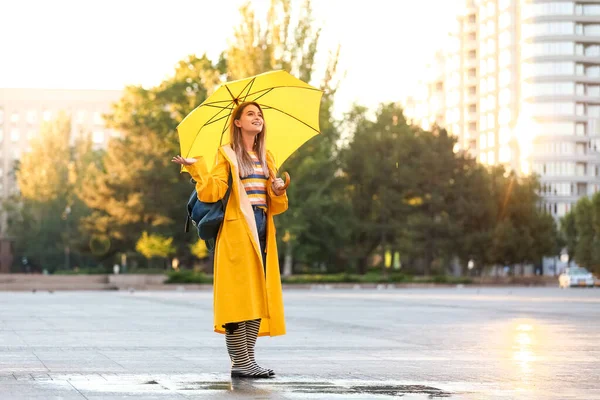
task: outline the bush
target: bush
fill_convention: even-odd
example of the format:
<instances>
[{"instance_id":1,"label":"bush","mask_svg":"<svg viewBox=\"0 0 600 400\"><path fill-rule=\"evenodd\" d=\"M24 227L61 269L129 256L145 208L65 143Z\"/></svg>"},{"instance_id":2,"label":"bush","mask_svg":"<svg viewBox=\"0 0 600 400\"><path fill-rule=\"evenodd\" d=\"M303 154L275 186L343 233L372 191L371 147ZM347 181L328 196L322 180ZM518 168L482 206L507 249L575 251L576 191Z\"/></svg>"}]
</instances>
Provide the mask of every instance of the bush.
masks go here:
<instances>
[{"instance_id":1,"label":"bush","mask_svg":"<svg viewBox=\"0 0 600 400\"><path fill-rule=\"evenodd\" d=\"M185 271L172 271L167 274L168 278L164 283L171 284L212 284L213 280L212 276L208 276L202 272L198 272L183 270Z\"/></svg>"}]
</instances>

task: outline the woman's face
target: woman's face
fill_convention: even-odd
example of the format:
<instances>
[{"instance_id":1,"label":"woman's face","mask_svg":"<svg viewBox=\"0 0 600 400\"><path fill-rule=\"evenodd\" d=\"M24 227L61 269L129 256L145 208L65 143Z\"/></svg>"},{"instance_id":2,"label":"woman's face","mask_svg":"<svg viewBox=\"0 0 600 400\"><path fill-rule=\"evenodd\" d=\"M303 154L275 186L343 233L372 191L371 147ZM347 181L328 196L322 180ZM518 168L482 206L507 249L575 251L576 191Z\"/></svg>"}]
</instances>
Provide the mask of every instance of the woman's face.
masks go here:
<instances>
[{"instance_id":1,"label":"woman's face","mask_svg":"<svg viewBox=\"0 0 600 400\"><path fill-rule=\"evenodd\" d=\"M255 135L259 133L263 130L264 122L263 116L259 109L255 105L251 104L246 106L242 112L241 116L239 120L234 120L235 125L241 129L242 133L251 134Z\"/></svg>"}]
</instances>

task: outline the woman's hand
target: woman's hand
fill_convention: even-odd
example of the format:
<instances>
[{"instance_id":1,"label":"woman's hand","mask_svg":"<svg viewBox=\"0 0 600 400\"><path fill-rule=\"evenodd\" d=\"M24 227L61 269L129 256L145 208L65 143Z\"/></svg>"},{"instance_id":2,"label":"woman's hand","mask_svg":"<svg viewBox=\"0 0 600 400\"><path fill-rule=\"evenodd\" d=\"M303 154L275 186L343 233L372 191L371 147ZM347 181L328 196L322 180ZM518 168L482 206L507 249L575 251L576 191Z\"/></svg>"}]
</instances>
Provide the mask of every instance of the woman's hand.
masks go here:
<instances>
[{"instance_id":1,"label":"woman's hand","mask_svg":"<svg viewBox=\"0 0 600 400\"><path fill-rule=\"evenodd\" d=\"M282 195L285 191L285 184L282 178L277 178L272 181L272 188L274 193L278 196Z\"/></svg>"},{"instance_id":2,"label":"woman's hand","mask_svg":"<svg viewBox=\"0 0 600 400\"><path fill-rule=\"evenodd\" d=\"M178 164L188 166L194 164L197 160L194 158L184 158L179 155L173 157L171 161Z\"/></svg>"}]
</instances>

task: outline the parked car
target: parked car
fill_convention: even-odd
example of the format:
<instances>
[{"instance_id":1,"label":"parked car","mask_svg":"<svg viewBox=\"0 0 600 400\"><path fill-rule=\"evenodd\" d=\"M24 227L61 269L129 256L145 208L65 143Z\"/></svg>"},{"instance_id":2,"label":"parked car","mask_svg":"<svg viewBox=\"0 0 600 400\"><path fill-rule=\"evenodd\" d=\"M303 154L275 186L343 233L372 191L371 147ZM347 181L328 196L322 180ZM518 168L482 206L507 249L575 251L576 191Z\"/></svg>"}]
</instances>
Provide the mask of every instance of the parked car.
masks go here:
<instances>
[{"instance_id":1,"label":"parked car","mask_svg":"<svg viewBox=\"0 0 600 400\"><path fill-rule=\"evenodd\" d=\"M576 267L574 268L566 268L564 272L560 274L559 279L559 287L564 288L577 286L584 287L594 287L595 283L595 279L593 275L586 269L581 267Z\"/></svg>"}]
</instances>

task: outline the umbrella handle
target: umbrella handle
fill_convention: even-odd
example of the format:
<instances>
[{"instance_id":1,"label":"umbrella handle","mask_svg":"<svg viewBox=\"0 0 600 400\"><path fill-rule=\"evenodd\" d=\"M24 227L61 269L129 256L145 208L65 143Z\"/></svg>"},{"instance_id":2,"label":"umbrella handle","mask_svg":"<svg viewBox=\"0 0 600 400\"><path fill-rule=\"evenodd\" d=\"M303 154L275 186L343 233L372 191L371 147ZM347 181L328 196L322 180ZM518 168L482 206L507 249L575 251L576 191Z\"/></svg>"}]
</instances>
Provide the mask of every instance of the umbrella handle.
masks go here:
<instances>
[{"instance_id":1,"label":"umbrella handle","mask_svg":"<svg viewBox=\"0 0 600 400\"><path fill-rule=\"evenodd\" d=\"M283 185L282 190L286 190L290 183L290 177L288 173L286 172L283 173L285 180L284 187Z\"/></svg>"}]
</instances>

